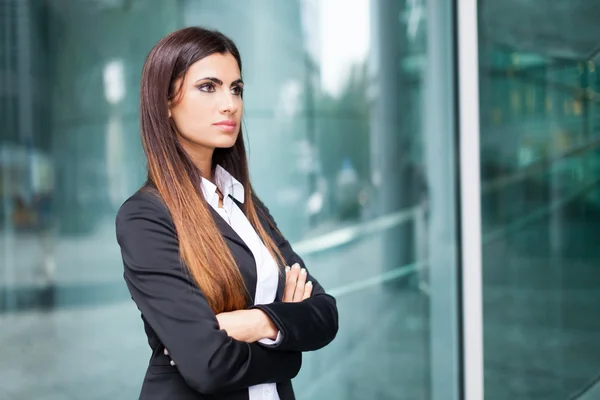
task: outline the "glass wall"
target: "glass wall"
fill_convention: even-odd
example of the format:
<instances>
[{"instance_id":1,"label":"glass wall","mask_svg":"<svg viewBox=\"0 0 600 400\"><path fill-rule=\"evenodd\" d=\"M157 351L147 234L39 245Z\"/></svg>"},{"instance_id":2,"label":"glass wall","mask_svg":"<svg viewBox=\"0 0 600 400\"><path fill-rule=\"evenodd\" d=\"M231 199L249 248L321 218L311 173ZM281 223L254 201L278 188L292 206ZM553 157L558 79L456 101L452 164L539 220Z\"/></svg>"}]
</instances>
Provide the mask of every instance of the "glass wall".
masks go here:
<instances>
[{"instance_id":1,"label":"glass wall","mask_svg":"<svg viewBox=\"0 0 600 400\"><path fill-rule=\"evenodd\" d=\"M485 399L572 399L589 385L600 372L600 324L595 312L600 305L600 249L595 238L600 216L600 188L597 183L600 170L600 126L598 122L600 79L596 70L596 58L600 35L597 22L600 9L594 2L550 2L541 7L537 2L497 1L480 1L480 89L483 268Z\"/></svg>"},{"instance_id":2,"label":"glass wall","mask_svg":"<svg viewBox=\"0 0 600 400\"><path fill-rule=\"evenodd\" d=\"M245 83L245 127L253 184L283 231L323 285L338 299L341 332L326 349L306 355L295 386L298 399L455 399L458 394L458 341L453 98L452 11L446 1L298 0L143 1L139 0L55 1L4 0L0 7L0 116L1 228L0 298L0 398L136 399L150 354L140 318L122 280L122 263L114 235L114 216L121 203L143 184L145 163L139 140L138 99L140 73L145 56L156 41L177 28L194 25L216 28L233 38L242 52Z\"/></svg>"}]
</instances>

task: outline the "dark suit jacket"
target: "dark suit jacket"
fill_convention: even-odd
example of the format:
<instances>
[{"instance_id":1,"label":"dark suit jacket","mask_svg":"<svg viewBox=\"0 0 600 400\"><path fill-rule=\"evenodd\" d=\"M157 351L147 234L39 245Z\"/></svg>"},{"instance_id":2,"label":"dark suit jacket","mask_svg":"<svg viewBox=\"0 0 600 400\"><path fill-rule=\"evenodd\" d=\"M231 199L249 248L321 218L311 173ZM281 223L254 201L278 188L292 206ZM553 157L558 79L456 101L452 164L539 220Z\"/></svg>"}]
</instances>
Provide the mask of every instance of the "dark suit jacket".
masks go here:
<instances>
[{"instance_id":1,"label":"dark suit jacket","mask_svg":"<svg viewBox=\"0 0 600 400\"><path fill-rule=\"evenodd\" d=\"M310 273L308 278L314 285L311 298L298 303L282 303L285 274L281 274L275 303L253 307L256 284L256 264L251 251L230 226L211 208L215 220L225 239L242 274L246 286L251 296L249 308L256 307L267 313L282 334L282 342L273 346L241 342L228 337L225 331L219 329L218 322L201 291L193 282L180 259L176 232L170 213L156 193L146 187L129 198L119 210L116 220L117 239L121 249L124 265L124 277L132 297L140 311L152 353L140 396L141 400L249 399L248 386L264 383L276 383L280 400L294 400L291 381L299 372L301 365L301 352L320 349L333 340L338 330L338 314L335 299L327 294ZM288 265L298 263L304 267L303 261L292 249L288 241L280 235L268 210L258 199L254 197L262 225L277 245ZM170 359L162 353L166 347L176 364L176 368L170 365Z\"/></svg>"}]
</instances>

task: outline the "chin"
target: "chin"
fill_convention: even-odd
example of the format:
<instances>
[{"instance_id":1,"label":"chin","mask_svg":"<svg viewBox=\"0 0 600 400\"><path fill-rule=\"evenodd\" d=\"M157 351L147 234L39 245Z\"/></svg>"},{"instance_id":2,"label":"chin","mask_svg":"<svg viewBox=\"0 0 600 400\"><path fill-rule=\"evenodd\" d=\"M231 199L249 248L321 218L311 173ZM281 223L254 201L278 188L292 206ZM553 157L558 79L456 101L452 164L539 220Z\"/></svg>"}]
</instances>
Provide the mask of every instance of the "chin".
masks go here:
<instances>
[{"instance_id":1,"label":"chin","mask_svg":"<svg viewBox=\"0 0 600 400\"><path fill-rule=\"evenodd\" d=\"M214 146L216 148L229 148L233 147L237 140L238 135L237 134L235 135L229 135L225 137L222 137L215 141Z\"/></svg>"}]
</instances>

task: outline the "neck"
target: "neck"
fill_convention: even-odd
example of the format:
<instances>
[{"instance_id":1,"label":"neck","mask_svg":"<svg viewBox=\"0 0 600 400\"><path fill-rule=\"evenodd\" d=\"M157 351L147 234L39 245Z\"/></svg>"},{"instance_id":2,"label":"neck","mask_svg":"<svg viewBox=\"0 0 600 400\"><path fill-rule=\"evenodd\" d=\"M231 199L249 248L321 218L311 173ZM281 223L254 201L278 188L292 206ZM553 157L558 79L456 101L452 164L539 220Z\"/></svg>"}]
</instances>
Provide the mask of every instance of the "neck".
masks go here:
<instances>
[{"instance_id":1,"label":"neck","mask_svg":"<svg viewBox=\"0 0 600 400\"><path fill-rule=\"evenodd\" d=\"M182 146L196 167L200 170L202 177L212 182L213 181L212 160L214 149L201 146L197 144L188 141L184 139L181 139L180 142Z\"/></svg>"}]
</instances>

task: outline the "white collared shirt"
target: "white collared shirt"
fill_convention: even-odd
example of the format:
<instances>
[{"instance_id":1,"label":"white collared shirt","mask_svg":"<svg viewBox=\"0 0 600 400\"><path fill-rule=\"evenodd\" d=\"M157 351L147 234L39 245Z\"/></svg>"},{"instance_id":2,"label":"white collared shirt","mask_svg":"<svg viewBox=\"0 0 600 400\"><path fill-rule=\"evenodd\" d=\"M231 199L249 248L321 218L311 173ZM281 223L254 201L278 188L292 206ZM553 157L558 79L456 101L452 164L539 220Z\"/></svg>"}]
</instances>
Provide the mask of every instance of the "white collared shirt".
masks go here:
<instances>
[{"instance_id":1,"label":"white collared shirt","mask_svg":"<svg viewBox=\"0 0 600 400\"><path fill-rule=\"evenodd\" d=\"M202 190L206 200L234 230L250 249L256 262L257 280L254 304L269 304L275 300L278 283L278 269L277 264L245 215L231 197L242 203L244 202L244 186L234 178L221 166L217 165L214 175L215 184L206 179L202 178ZM275 383L255 385L249 388L249 400L280 400ZM280 332L275 341L268 338L262 339L258 342L265 344L277 344L281 339ZM219 196L216 190L218 186L223 196L223 207L219 209Z\"/></svg>"}]
</instances>

